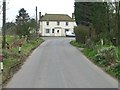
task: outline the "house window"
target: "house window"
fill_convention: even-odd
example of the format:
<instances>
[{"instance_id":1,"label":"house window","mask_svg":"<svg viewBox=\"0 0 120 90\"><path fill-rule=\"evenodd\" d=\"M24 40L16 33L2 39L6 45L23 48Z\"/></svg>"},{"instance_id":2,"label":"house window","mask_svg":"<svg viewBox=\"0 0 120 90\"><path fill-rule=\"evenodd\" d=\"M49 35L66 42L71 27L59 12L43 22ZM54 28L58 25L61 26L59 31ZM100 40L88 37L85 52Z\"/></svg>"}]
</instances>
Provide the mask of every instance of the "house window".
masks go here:
<instances>
[{"instance_id":1,"label":"house window","mask_svg":"<svg viewBox=\"0 0 120 90\"><path fill-rule=\"evenodd\" d=\"M60 24L60 22L58 20L57 23L58 27Z\"/></svg>"},{"instance_id":2,"label":"house window","mask_svg":"<svg viewBox=\"0 0 120 90\"><path fill-rule=\"evenodd\" d=\"M65 33L67 31L69 31L69 29L65 29Z\"/></svg>"},{"instance_id":3,"label":"house window","mask_svg":"<svg viewBox=\"0 0 120 90\"><path fill-rule=\"evenodd\" d=\"M49 25L49 21L48 22L47 20L46 25Z\"/></svg>"},{"instance_id":4,"label":"house window","mask_svg":"<svg viewBox=\"0 0 120 90\"><path fill-rule=\"evenodd\" d=\"M66 22L66 26L70 25L68 24L70 23Z\"/></svg>"},{"instance_id":5,"label":"house window","mask_svg":"<svg viewBox=\"0 0 120 90\"><path fill-rule=\"evenodd\" d=\"M52 33L54 33L54 31L56 30L52 29Z\"/></svg>"},{"instance_id":6,"label":"house window","mask_svg":"<svg viewBox=\"0 0 120 90\"><path fill-rule=\"evenodd\" d=\"M46 33L50 33L50 29L46 29Z\"/></svg>"}]
</instances>

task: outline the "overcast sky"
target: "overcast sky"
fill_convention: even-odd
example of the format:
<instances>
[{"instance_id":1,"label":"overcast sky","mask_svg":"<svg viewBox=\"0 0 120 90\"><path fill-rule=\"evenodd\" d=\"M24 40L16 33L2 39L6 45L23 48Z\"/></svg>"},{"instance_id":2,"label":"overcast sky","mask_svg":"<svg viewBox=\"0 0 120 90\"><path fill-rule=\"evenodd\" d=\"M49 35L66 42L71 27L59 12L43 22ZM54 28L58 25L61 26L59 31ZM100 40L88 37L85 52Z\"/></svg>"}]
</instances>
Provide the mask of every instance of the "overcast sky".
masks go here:
<instances>
[{"instance_id":1,"label":"overcast sky","mask_svg":"<svg viewBox=\"0 0 120 90\"><path fill-rule=\"evenodd\" d=\"M30 17L34 17L35 19L35 7L38 6L38 12L42 12L43 16L45 13L52 14L67 14L71 16L74 11L74 0L6 0L7 4L7 21L11 21L10 22L15 20L16 15L18 15L18 10L19 12L20 8L24 8L28 11L26 12L29 13ZM1 21L2 15L1 13L0 16L0 24L2 20ZM0 5L2 4L2 0L0 0Z\"/></svg>"}]
</instances>

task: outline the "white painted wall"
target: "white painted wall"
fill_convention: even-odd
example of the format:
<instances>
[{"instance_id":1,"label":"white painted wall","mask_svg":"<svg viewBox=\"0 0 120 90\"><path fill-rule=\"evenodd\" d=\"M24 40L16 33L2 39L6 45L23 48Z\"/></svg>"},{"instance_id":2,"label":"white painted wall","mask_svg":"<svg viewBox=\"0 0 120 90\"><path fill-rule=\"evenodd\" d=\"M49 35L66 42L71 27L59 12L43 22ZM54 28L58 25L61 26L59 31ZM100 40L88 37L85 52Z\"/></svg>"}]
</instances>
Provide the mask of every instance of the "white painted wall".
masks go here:
<instances>
[{"instance_id":1,"label":"white painted wall","mask_svg":"<svg viewBox=\"0 0 120 90\"><path fill-rule=\"evenodd\" d=\"M46 24L46 21L40 21L40 28L39 32L40 32L42 36L65 36L65 29L69 29L72 33L74 30L74 23L76 22L67 22L69 23L67 27L66 24L66 22L61 21L59 26L58 24L57 26L57 21L49 21L49 25ZM50 33L46 33L46 29L50 29ZM55 32L53 33L52 34L52 29L55 29ZM60 31L58 35L57 30L61 30Z\"/></svg>"}]
</instances>

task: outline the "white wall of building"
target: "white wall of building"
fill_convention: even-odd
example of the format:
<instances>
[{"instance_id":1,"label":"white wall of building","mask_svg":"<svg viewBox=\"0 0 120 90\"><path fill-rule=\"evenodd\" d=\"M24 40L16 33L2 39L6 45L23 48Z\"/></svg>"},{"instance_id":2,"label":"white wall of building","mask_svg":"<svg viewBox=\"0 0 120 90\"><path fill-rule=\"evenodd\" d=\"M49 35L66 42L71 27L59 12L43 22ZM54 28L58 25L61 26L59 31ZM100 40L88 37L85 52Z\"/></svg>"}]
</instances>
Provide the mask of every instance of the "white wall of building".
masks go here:
<instances>
[{"instance_id":1,"label":"white wall of building","mask_svg":"<svg viewBox=\"0 0 120 90\"><path fill-rule=\"evenodd\" d=\"M69 31L73 32L74 30L74 23L76 22L68 22L68 26L66 26L66 22L64 21L65 22L62 21L61 20L59 25L57 25L57 21L49 21L49 25L45 24L48 22L46 21L40 21L40 32L42 36L65 36L65 29L69 29ZM46 29L49 29L51 31L48 33L46 33ZM52 31L54 28L54 34ZM58 31L59 31L59 32L58 33Z\"/></svg>"}]
</instances>

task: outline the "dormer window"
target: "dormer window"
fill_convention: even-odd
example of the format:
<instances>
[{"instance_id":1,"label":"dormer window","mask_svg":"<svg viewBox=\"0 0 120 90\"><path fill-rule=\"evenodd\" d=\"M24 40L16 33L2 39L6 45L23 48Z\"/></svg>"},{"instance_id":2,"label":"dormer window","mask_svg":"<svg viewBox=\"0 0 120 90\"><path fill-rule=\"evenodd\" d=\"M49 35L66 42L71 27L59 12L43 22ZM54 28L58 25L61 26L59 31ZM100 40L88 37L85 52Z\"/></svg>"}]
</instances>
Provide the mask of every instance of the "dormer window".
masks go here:
<instances>
[{"instance_id":1,"label":"dormer window","mask_svg":"<svg viewBox=\"0 0 120 90\"><path fill-rule=\"evenodd\" d=\"M66 22L66 26L70 25L68 24L70 23Z\"/></svg>"},{"instance_id":2,"label":"dormer window","mask_svg":"<svg viewBox=\"0 0 120 90\"><path fill-rule=\"evenodd\" d=\"M60 24L60 22L58 20L57 23L58 27Z\"/></svg>"},{"instance_id":3,"label":"dormer window","mask_svg":"<svg viewBox=\"0 0 120 90\"><path fill-rule=\"evenodd\" d=\"M46 23L47 27L49 25L49 21L47 21Z\"/></svg>"}]
</instances>

